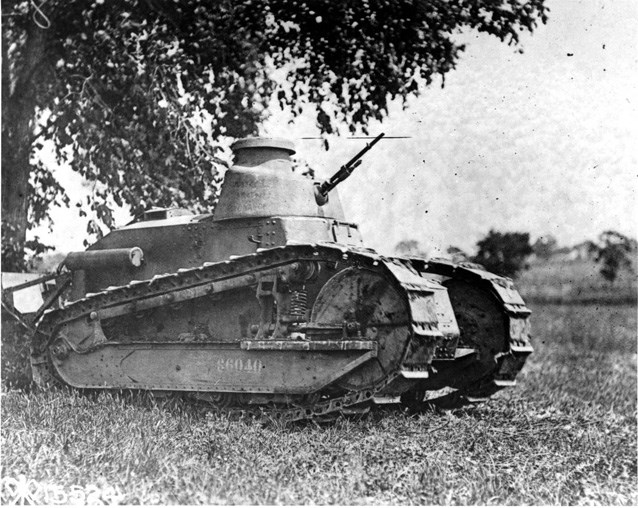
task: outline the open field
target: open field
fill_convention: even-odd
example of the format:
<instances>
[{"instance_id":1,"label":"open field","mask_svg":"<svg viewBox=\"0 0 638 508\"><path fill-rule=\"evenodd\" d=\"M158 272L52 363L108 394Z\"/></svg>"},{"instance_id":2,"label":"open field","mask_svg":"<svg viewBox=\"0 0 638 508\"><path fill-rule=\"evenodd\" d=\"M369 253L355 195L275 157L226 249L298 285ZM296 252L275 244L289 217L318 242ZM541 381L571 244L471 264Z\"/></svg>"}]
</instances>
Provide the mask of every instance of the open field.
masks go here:
<instances>
[{"instance_id":1,"label":"open field","mask_svg":"<svg viewBox=\"0 0 638 508\"><path fill-rule=\"evenodd\" d=\"M201 503L473 504L560 504L593 503L632 505L638 503L636 445L636 309L632 306L574 306L534 305L535 353L522 372L518 386L495 396L488 404L456 411L429 410L412 416L395 406L377 408L359 421L341 419L330 425L303 424L285 425L276 421L243 422L212 415L188 404L166 408L142 396L83 396L64 390L35 393L5 390L2 397L2 503L18 501L29 492L35 502L48 502Z\"/></svg>"},{"instance_id":2,"label":"open field","mask_svg":"<svg viewBox=\"0 0 638 508\"><path fill-rule=\"evenodd\" d=\"M612 284L605 280L599 273L600 267L592 259L580 259L568 261L559 259L536 260L531 263L528 269L522 271L516 279L516 285L526 301L553 303L613 303L617 304L636 303L638 299L638 285L636 279L637 270L636 259L632 260L632 270L624 269L620 270L616 281Z\"/></svg>"}]
</instances>

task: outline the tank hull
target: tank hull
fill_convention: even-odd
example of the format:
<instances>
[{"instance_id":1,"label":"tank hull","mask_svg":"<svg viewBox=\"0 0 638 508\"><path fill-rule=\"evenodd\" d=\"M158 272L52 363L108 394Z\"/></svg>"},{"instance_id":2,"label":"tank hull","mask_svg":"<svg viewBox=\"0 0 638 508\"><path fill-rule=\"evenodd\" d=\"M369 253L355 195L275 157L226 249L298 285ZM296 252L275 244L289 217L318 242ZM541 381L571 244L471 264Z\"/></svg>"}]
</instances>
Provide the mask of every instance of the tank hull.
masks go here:
<instances>
[{"instance_id":1,"label":"tank hull","mask_svg":"<svg viewBox=\"0 0 638 508\"><path fill-rule=\"evenodd\" d=\"M174 218L138 222L113 231L90 247L89 251L108 250L137 247L144 252L144 263L139 267L116 265L102 267L98 270L74 270L74 282L71 300L82 298L87 293L97 292L107 287L124 285L133 280L145 280L160 274L172 273L182 269L200 266L204 263L226 260L233 256L253 254L259 250L279 246L325 242L340 243L346 247L361 246L363 242L357 225L331 218L295 216L214 220L212 215L187 215Z\"/></svg>"},{"instance_id":2,"label":"tank hull","mask_svg":"<svg viewBox=\"0 0 638 508\"><path fill-rule=\"evenodd\" d=\"M313 417L368 402L379 396L398 396L451 386L464 401L487 396L512 383L530 351L527 323L529 312L513 289L501 286L508 281L473 270L416 260L383 257L362 248L333 243L269 248L252 254L102 290L44 315L34 341L33 369L41 383L59 382L78 388L105 389L138 389L159 392L185 392L233 407L270 407L290 419ZM492 313L487 328L481 323L470 333L459 328L458 320L469 321L468 310L461 306L455 310L451 300L462 298L456 285L472 280L480 293L472 298L487 301L480 312ZM492 329L497 315L500 320L496 331ZM303 303L299 297L303 287Z\"/></svg>"}]
</instances>

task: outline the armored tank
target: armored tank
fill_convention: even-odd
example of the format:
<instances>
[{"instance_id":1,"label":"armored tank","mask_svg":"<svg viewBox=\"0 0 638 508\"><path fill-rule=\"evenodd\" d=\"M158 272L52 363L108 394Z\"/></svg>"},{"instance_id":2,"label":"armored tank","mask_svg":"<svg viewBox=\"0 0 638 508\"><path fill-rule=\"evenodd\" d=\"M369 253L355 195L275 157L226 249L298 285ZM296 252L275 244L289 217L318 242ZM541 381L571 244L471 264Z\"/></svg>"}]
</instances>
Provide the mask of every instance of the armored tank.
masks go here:
<instances>
[{"instance_id":1,"label":"armored tank","mask_svg":"<svg viewBox=\"0 0 638 508\"><path fill-rule=\"evenodd\" d=\"M378 397L400 397L405 404L418 404L430 393L446 393L435 401L458 405L482 400L512 384L532 349L529 340L529 310L509 280L472 266L441 260L382 256L364 245L357 225L345 219L336 186L352 172L378 137L326 182L316 182L292 170L293 143L285 140L260 138L241 139L233 144L234 165L228 169L214 213L196 215L180 209L152 209L135 221L106 235L84 252L71 252L64 262L56 293L49 298L49 304L64 293L64 303L40 313L32 344L32 371L38 384L57 383L88 389L124 389L187 393L225 410L271 411L290 420L313 418L364 407Z\"/></svg>"}]
</instances>

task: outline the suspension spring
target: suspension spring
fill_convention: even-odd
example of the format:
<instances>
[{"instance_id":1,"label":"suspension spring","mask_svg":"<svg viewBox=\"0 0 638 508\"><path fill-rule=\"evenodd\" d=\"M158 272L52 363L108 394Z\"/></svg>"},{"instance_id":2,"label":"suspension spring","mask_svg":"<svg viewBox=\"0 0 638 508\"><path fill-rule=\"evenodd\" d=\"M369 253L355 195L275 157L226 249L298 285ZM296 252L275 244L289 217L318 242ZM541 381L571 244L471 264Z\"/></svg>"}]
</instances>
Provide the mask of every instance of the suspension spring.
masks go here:
<instances>
[{"instance_id":1,"label":"suspension spring","mask_svg":"<svg viewBox=\"0 0 638 508\"><path fill-rule=\"evenodd\" d=\"M300 290L296 290L291 292L290 301L290 316L294 319L300 321L305 321L307 312L307 299L308 297L307 290L304 289Z\"/></svg>"}]
</instances>

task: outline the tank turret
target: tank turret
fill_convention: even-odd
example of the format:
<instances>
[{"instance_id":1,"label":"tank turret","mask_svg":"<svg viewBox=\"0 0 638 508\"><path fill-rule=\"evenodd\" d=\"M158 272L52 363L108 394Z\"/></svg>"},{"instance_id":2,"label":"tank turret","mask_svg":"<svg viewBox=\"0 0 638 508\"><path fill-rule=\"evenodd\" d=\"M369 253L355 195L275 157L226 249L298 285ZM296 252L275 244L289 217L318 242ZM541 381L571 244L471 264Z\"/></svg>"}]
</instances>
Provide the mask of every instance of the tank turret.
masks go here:
<instances>
[{"instance_id":1,"label":"tank turret","mask_svg":"<svg viewBox=\"0 0 638 508\"><path fill-rule=\"evenodd\" d=\"M320 206L315 198L315 183L310 179L294 171L290 156L295 153L293 143L284 139L262 138L247 138L236 141L231 147L234 154L234 165L226 172L219 199L214 214L214 220L222 220L255 217L286 216L327 217L343 221L344 217L339 198L336 192Z\"/></svg>"}]
</instances>

